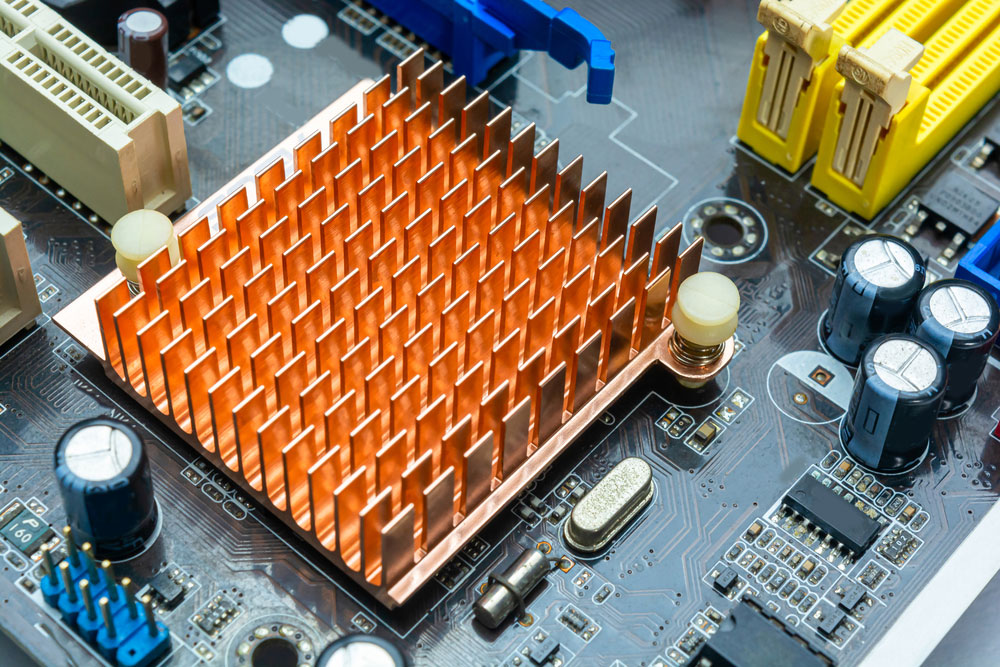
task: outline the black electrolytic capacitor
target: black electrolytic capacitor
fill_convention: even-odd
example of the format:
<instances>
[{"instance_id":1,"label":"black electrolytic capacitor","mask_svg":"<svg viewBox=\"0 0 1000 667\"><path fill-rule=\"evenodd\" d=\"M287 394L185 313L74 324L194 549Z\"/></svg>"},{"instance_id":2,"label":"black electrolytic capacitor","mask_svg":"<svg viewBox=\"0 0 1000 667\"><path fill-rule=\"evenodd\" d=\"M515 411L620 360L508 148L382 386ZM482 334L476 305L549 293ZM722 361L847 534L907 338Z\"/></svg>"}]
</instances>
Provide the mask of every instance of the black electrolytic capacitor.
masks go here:
<instances>
[{"instance_id":1,"label":"black electrolytic capacitor","mask_svg":"<svg viewBox=\"0 0 1000 667\"><path fill-rule=\"evenodd\" d=\"M118 50L122 60L162 89L166 89L168 68L168 22L163 14L153 9L141 7L124 12L118 19Z\"/></svg>"},{"instance_id":2,"label":"black electrolytic capacitor","mask_svg":"<svg viewBox=\"0 0 1000 667\"><path fill-rule=\"evenodd\" d=\"M906 334L891 334L875 340L866 348L859 366L851 399L841 427L840 435L845 448L853 458L868 468L884 473L904 472L920 462L927 450L931 431L935 422L947 386L947 371L944 360L930 343Z\"/></svg>"},{"instance_id":3,"label":"black electrolytic capacitor","mask_svg":"<svg viewBox=\"0 0 1000 667\"><path fill-rule=\"evenodd\" d=\"M822 324L822 334L827 348L835 356L846 363L856 366L866 345L880 335L905 331L917 297L925 282L926 264L917 251L907 243L894 237L883 235L872 235L855 242L844 253L837 274L828 310Z\"/></svg>"},{"instance_id":4,"label":"black electrolytic capacitor","mask_svg":"<svg viewBox=\"0 0 1000 667\"><path fill-rule=\"evenodd\" d=\"M957 278L935 282L920 293L911 319L911 333L933 345L944 358L948 369L948 384L942 406L942 415L950 415L962 411L974 399L977 382L987 363L1000 329L1000 310L991 295L975 283Z\"/></svg>"},{"instance_id":5,"label":"black electrolytic capacitor","mask_svg":"<svg viewBox=\"0 0 1000 667\"><path fill-rule=\"evenodd\" d=\"M86 541L92 544L98 557L116 560L132 556L143 549L156 530L158 515L153 489L149 462L141 439L130 426L109 418L96 418L74 424L60 439L55 450L55 471L63 501L68 524L81 542Z\"/></svg>"}]
</instances>

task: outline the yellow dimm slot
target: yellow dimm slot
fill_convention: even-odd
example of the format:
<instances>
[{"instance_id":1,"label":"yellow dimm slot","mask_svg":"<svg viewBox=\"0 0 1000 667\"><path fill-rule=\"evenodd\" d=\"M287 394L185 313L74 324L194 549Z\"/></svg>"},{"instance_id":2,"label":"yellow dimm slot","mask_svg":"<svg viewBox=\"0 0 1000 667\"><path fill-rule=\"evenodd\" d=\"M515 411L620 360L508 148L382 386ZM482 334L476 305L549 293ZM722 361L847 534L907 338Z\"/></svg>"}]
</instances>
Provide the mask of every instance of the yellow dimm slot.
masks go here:
<instances>
[{"instance_id":1,"label":"yellow dimm slot","mask_svg":"<svg viewBox=\"0 0 1000 667\"><path fill-rule=\"evenodd\" d=\"M825 128L811 182L840 206L868 218L874 217L919 171L1000 89L1000 3L996 0L970 0L926 41L922 56L908 71L896 72L897 81L910 80L903 106L889 115L885 125L873 122L872 110L885 105L877 96L854 81L840 81L828 106ZM869 131L871 150L856 159L844 161L845 144L852 144L854 152L863 134L856 122L845 128L845 117L854 118L852 103L860 99L869 113L856 116L875 127ZM883 38L889 40L898 37L886 32Z\"/></svg>"},{"instance_id":2,"label":"yellow dimm slot","mask_svg":"<svg viewBox=\"0 0 1000 667\"><path fill-rule=\"evenodd\" d=\"M826 57L816 62L811 75L798 86L788 85L778 88L773 95L797 95L791 114L775 114L774 109L782 103L765 98L767 68L772 65L767 53L767 42L774 30L763 33L757 41L737 136L761 156L791 172L797 171L817 150L823 134L823 123L831 94L841 77L835 70L836 56L843 44L854 46L871 44L893 27L918 40L927 39L965 0L851 0L831 23L832 35ZM786 79L793 68L782 61L783 73ZM761 109L769 109L772 115L766 122ZM789 100L785 99L783 108L788 108Z\"/></svg>"}]
</instances>

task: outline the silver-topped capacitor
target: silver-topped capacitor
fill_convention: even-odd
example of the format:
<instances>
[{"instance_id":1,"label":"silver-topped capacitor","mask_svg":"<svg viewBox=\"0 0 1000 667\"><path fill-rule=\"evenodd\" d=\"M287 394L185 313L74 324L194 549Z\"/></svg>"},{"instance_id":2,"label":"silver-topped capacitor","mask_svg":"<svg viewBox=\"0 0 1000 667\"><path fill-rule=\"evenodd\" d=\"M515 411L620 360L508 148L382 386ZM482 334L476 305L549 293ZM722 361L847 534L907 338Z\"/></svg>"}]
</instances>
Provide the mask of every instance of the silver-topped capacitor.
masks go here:
<instances>
[{"instance_id":1,"label":"silver-topped capacitor","mask_svg":"<svg viewBox=\"0 0 1000 667\"><path fill-rule=\"evenodd\" d=\"M502 574L494 573L489 576L489 585L474 606L475 619L488 628L495 629L513 612L524 613L525 599L552 569L552 563L548 557L536 548L528 548Z\"/></svg>"},{"instance_id":2,"label":"silver-topped capacitor","mask_svg":"<svg viewBox=\"0 0 1000 667\"><path fill-rule=\"evenodd\" d=\"M66 431L55 447L55 472L69 525L79 540L91 543L99 557L117 560L127 558L141 551L152 538L158 524L158 509L155 501L149 461L142 441L137 432L125 423L106 418L96 418L79 422Z\"/></svg>"},{"instance_id":3,"label":"silver-topped capacitor","mask_svg":"<svg viewBox=\"0 0 1000 667\"><path fill-rule=\"evenodd\" d=\"M871 235L857 241L847 248L839 266L828 310L822 323L822 337L827 348L834 356L851 365L858 363L865 348L871 341L883 334L904 331L918 295L925 282L926 264L917 251L907 243L894 237L885 235Z\"/></svg>"},{"instance_id":4,"label":"silver-topped capacitor","mask_svg":"<svg viewBox=\"0 0 1000 667\"><path fill-rule=\"evenodd\" d=\"M978 381L989 359L991 349L1000 331L1000 309L991 295L979 286L966 280L950 279L936 282L924 289L919 296L911 320L911 333L933 345L944 358L948 369L948 384L942 404L942 416L951 416L964 410L974 399Z\"/></svg>"},{"instance_id":5,"label":"silver-topped capacitor","mask_svg":"<svg viewBox=\"0 0 1000 667\"><path fill-rule=\"evenodd\" d=\"M865 351L858 369L853 392L840 432L844 447L855 460L873 470L884 473L898 473L907 471L919 463L927 451L930 437L947 385L947 371L944 360L930 343L906 334L892 334L873 341Z\"/></svg>"}]
</instances>

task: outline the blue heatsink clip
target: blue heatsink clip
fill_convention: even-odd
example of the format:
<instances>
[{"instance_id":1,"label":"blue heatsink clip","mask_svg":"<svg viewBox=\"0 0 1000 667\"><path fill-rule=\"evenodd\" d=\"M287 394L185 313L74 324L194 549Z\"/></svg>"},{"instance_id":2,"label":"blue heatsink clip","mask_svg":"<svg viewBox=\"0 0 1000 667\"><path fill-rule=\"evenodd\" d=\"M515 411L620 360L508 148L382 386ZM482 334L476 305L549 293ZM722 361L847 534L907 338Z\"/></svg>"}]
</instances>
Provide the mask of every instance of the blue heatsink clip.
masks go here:
<instances>
[{"instance_id":1,"label":"blue heatsink clip","mask_svg":"<svg viewBox=\"0 0 1000 667\"><path fill-rule=\"evenodd\" d=\"M473 86L485 79L490 68L504 58L512 56L519 50L545 51L559 63L571 69L586 61L588 67L587 102L607 105L611 101L614 77L614 50L599 29L570 8L557 11L541 0L368 0L370 4L451 57L455 72L466 77Z\"/></svg>"}]
</instances>

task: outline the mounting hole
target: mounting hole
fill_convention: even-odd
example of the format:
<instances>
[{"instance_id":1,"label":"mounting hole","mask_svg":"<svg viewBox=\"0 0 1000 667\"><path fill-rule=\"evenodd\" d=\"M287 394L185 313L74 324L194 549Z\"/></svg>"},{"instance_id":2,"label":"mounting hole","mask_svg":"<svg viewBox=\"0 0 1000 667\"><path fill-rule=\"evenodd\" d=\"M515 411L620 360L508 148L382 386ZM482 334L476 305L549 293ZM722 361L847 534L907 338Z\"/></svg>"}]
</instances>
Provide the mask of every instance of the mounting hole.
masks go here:
<instances>
[{"instance_id":1,"label":"mounting hole","mask_svg":"<svg viewBox=\"0 0 1000 667\"><path fill-rule=\"evenodd\" d=\"M703 234L708 242L718 246L729 247L735 246L743 241L744 229L737 220L727 215L719 215L708 220L704 225L703 230Z\"/></svg>"},{"instance_id":2,"label":"mounting hole","mask_svg":"<svg viewBox=\"0 0 1000 667\"><path fill-rule=\"evenodd\" d=\"M767 244L768 232L764 219L756 209L744 201L732 198L715 198L701 201L690 208L684 216L683 225L683 238L687 246L699 238L703 239L703 257L715 262L732 264L748 261L760 254Z\"/></svg>"},{"instance_id":3,"label":"mounting hole","mask_svg":"<svg viewBox=\"0 0 1000 667\"><path fill-rule=\"evenodd\" d=\"M256 646L252 654L251 663L253 667L296 667L299 663L298 650L294 644L282 638L272 637L263 641Z\"/></svg>"}]
</instances>

